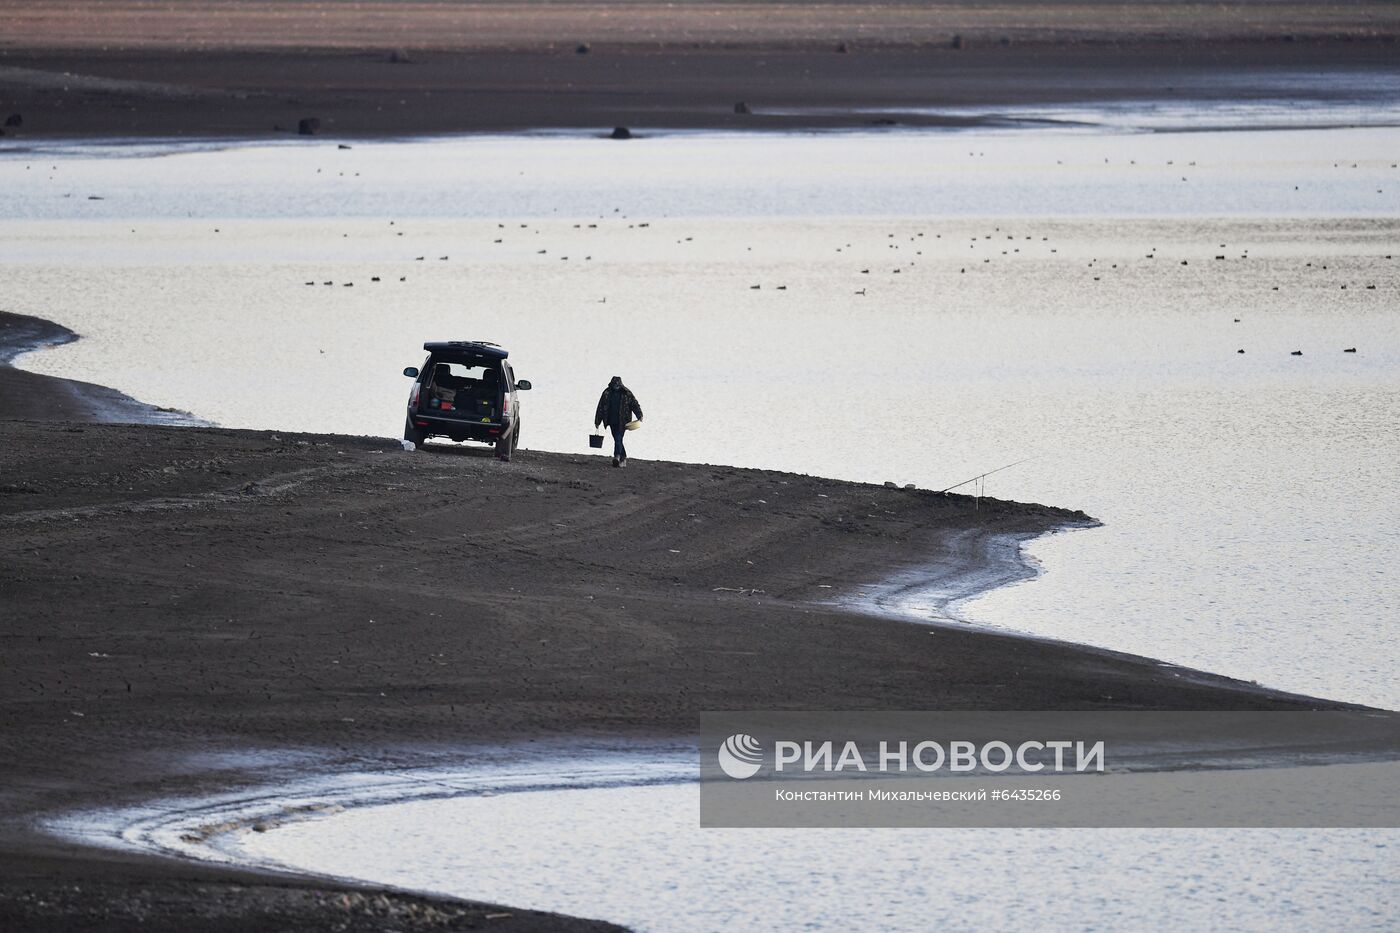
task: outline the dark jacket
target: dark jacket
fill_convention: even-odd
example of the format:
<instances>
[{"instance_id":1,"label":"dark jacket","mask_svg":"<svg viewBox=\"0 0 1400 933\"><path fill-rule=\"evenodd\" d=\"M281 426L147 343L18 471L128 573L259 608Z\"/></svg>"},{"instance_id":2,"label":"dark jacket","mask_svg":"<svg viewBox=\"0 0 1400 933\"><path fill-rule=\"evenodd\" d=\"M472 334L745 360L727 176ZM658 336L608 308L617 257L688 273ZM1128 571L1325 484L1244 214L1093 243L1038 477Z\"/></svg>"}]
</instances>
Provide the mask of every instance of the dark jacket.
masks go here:
<instances>
[{"instance_id":1,"label":"dark jacket","mask_svg":"<svg viewBox=\"0 0 1400 933\"><path fill-rule=\"evenodd\" d=\"M635 417L640 420L643 416L642 409L632 392L624 385L618 377L614 377L611 383L601 394L595 414L595 424L606 424L610 428L620 428Z\"/></svg>"}]
</instances>

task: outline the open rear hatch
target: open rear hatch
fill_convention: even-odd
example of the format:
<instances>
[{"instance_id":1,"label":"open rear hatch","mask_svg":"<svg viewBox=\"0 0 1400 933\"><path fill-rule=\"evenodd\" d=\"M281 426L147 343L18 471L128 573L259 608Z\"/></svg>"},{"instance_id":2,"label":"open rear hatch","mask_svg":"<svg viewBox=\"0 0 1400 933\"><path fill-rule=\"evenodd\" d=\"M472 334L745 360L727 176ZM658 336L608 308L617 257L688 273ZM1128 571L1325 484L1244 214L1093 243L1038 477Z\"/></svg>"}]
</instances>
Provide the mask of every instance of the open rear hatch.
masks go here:
<instances>
[{"instance_id":1,"label":"open rear hatch","mask_svg":"<svg viewBox=\"0 0 1400 933\"><path fill-rule=\"evenodd\" d=\"M480 422L499 422L502 416L504 375L500 361L506 357L506 351L486 343L452 342L424 344L430 354L419 399L419 412L426 415Z\"/></svg>"}]
</instances>

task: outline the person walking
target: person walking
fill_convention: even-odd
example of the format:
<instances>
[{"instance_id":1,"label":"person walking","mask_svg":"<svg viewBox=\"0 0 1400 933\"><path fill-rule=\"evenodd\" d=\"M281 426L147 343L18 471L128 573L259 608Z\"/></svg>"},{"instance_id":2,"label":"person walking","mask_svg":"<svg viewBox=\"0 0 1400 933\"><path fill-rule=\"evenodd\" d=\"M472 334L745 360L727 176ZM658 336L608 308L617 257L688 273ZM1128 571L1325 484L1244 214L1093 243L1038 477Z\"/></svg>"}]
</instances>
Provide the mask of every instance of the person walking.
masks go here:
<instances>
[{"instance_id":1,"label":"person walking","mask_svg":"<svg viewBox=\"0 0 1400 933\"><path fill-rule=\"evenodd\" d=\"M623 440L627 424L634 414L639 423L643 418L642 409L632 392L623 383L620 376L613 376L609 384L600 397L595 414L595 427L606 423L611 431L614 441L613 467L625 467L627 456Z\"/></svg>"}]
</instances>

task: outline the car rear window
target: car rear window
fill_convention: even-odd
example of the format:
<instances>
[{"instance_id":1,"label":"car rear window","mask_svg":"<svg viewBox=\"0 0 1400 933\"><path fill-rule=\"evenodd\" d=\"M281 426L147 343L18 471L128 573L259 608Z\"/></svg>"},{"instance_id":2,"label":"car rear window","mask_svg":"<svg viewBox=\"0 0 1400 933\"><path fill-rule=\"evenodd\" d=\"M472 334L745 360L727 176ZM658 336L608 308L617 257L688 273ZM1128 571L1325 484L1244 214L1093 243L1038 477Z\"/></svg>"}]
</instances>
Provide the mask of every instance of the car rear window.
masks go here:
<instances>
[{"instance_id":1,"label":"car rear window","mask_svg":"<svg viewBox=\"0 0 1400 933\"><path fill-rule=\"evenodd\" d=\"M485 377L488 370L495 371L494 366L490 367L480 364L443 361L434 361L429 372L435 377L447 376L452 379L478 381Z\"/></svg>"}]
</instances>

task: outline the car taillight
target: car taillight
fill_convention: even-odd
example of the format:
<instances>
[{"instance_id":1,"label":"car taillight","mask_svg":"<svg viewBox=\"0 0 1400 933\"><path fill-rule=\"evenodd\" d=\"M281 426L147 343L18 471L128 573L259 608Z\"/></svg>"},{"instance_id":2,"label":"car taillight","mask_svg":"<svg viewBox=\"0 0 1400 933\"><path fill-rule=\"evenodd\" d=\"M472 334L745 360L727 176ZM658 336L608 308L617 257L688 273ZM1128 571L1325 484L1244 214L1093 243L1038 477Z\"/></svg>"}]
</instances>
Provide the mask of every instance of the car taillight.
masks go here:
<instances>
[{"instance_id":1,"label":"car taillight","mask_svg":"<svg viewBox=\"0 0 1400 933\"><path fill-rule=\"evenodd\" d=\"M503 395L502 412L503 415L509 415L510 411L510 400L509 395Z\"/></svg>"},{"instance_id":2,"label":"car taillight","mask_svg":"<svg viewBox=\"0 0 1400 933\"><path fill-rule=\"evenodd\" d=\"M416 409L418 406L421 388L421 383L415 383L412 390L409 402L409 409Z\"/></svg>"}]
</instances>

